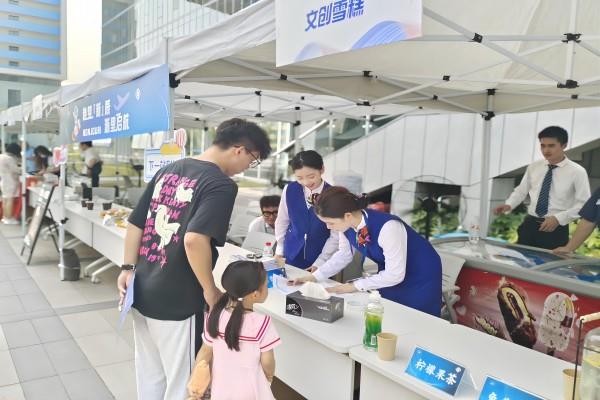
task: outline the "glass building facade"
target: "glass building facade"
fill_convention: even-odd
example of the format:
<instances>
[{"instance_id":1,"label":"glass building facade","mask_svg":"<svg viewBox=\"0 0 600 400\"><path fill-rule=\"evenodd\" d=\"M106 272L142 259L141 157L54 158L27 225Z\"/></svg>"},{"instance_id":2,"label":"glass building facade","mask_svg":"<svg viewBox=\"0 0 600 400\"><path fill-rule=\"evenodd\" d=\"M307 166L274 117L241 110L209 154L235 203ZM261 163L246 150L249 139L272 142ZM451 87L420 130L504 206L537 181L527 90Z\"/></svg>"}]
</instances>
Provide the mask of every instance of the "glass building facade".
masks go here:
<instances>
[{"instance_id":1,"label":"glass building facade","mask_svg":"<svg viewBox=\"0 0 600 400\"><path fill-rule=\"evenodd\" d=\"M103 0L101 65L103 69L122 63L145 54L155 48L164 37L177 37L192 34L207 28L221 21L230 15L254 3L259 0Z\"/></svg>"},{"instance_id":2,"label":"glass building facade","mask_svg":"<svg viewBox=\"0 0 600 400\"><path fill-rule=\"evenodd\" d=\"M36 95L47 93L57 90L62 80L66 78L66 65L65 44L66 40L65 1L57 0L0 0L0 105L2 109L29 101Z\"/></svg>"}]
</instances>

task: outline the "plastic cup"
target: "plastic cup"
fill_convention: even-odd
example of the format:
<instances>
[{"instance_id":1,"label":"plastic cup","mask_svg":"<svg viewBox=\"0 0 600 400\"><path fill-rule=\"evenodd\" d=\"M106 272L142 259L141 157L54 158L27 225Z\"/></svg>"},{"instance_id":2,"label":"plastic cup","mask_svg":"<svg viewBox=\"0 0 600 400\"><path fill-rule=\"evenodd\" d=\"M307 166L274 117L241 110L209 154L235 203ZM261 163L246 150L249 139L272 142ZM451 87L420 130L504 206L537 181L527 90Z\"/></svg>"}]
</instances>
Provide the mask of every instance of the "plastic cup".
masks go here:
<instances>
[{"instance_id":1,"label":"plastic cup","mask_svg":"<svg viewBox=\"0 0 600 400\"><path fill-rule=\"evenodd\" d=\"M573 399L574 371L574 369L563 369L563 396L565 400L569 400ZM580 376L578 372L578 377L576 387L574 400L580 400L579 391L579 386Z\"/></svg>"},{"instance_id":2,"label":"plastic cup","mask_svg":"<svg viewBox=\"0 0 600 400\"><path fill-rule=\"evenodd\" d=\"M112 202L103 202L102 204L103 210L107 211L111 209L112 205Z\"/></svg>"},{"instance_id":3,"label":"plastic cup","mask_svg":"<svg viewBox=\"0 0 600 400\"><path fill-rule=\"evenodd\" d=\"M94 205L93 201L87 201L86 205L88 210L93 210L94 206Z\"/></svg>"},{"instance_id":4,"label":"plastic cup","mask_svg":"<svg viewBox=\"0 0 600 400\"><path fill-rule=\"evenodd\" d=\"M378 345L377 350L378 356L381 360L388 361L394 360L396 352L397 340L397 335L390 333L381 332L377 334L377 341Z\"/></svg>"},{"instance_id":5,"label":"plastic cup","mask_svg":"<svg viewBox=\"0 0 600 400\"><path fill-rule=\"evenodd\" d=\"M86 208L87 206L87 201L86 199L82 199L81 202L81 204L82 208Z\"/></svg>"}]
</instances>

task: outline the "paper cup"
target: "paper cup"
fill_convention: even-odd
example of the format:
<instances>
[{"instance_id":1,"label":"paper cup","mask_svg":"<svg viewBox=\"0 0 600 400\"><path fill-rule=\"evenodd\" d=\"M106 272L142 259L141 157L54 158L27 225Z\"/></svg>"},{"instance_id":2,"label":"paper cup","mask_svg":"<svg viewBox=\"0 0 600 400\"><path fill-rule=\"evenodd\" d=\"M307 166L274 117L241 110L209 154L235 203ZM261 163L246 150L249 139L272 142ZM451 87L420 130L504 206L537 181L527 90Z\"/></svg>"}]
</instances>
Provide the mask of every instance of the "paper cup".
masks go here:
<instances>
[{"instance_id":1,"label":"paper cup","mask_svg":"<svg viewBox=\"0 0 600 400\"><path fill-rule=\"evenodd\" d=\"M563 369L563 396L565 400L571 400L573 395L574 375L574 369ZM574 400L580 400L579 391L580 371L578 372L577 382L575 390L575 395Z\"/></svg>"},{"instance_id":2,"label":"paper cup","mask_svg":"<svg viewBox=\"0 0 600 400\"><path fill-rule=\"evenodd\" d=\"M386 361L392 361L395 357L397 341L397 335L390 333L380 332L382 333L377 334L377 342L378 346L377 351L380 359Z\"/></svg>"}]
</instances>

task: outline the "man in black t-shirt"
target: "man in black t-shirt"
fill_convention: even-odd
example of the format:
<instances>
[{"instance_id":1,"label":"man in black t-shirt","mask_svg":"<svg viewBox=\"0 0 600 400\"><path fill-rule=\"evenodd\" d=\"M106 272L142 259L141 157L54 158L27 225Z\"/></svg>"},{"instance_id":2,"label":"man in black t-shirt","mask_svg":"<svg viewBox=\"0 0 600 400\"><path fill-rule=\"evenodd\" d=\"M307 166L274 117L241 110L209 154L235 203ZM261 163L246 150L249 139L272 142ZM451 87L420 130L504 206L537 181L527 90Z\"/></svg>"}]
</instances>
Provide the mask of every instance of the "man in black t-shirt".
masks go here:
<instances>
[{"instance_id":1,"label":"man in black t-shirt","mask_svg":"<svg viewBox=\"0 0 600 400\"><path fill-rule=\"evenodd\" d=\"M125 264L117 282L122 304L127 288L133 279L133 311L138 399L185 399L186 387L200 343L203 322L202 314L205 304L212 307L221 295L215 284L212 273L218 254L216 247L224 244L238 187L230 177L259 164L271 151L267 135L256 124L239 119L234 119L224 122L219 126L212 146L198 156L181 160L164 167L156 173L130 217L125 240Z\"/></svg>"},{"instance_id":2,"label":"man in black t-shirt","mask_svg":"<svg viewBox=\"0 0 600 400\"><path fill-rule=\"evenodd\" d=\"M598 188L587 201L581 209L579 213L581 218L573 235L567 245L554 249L553 252L558 254L561 253L568 253L573 252L582 245L585 240L589 237L600 223L600 188Z\"/></svg>"}]
</instances>

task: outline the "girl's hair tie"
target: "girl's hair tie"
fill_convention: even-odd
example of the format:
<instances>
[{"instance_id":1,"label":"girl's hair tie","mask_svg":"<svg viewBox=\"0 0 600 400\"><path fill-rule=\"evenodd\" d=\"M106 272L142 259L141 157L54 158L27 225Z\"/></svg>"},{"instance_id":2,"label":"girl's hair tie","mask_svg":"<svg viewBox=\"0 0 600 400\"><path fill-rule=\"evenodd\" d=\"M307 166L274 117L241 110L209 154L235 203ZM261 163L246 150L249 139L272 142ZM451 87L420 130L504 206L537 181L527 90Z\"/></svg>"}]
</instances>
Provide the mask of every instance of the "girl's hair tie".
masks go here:
<instances>
[{"instance_id":1,"label":"girl's hair tie","mask_svg":"<svg viewBox=\"0 0 600 400\"><path fill-rule=\"evenodd\" d=\"M243 302L243 298L241 297L236 299L238 300L237 301L241 302L242 300Z\"/></svg>"}]
</instances>

